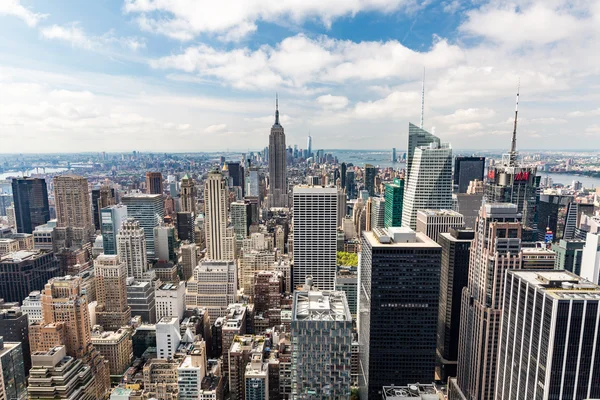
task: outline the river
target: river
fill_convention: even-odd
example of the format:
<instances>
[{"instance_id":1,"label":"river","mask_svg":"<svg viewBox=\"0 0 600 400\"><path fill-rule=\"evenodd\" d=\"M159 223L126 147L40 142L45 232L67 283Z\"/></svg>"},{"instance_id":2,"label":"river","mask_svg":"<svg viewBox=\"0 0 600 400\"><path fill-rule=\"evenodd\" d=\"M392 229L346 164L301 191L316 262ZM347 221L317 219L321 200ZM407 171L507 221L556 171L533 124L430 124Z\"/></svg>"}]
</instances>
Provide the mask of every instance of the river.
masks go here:
<instances>
[{"instance_id":1,"label":"river","mask_svg":"<svg viewBox=\"0 0 600 400\"><path fill-rule=\"evenodd\" d=\"M10 177L19 177L23 176L23 175L22 171L10 171L8 172L0 173L0 180L4 180ZM45 168L45 170L46 175L47 174L67 171L67 168L54 168L49 167ZM29 171L25 171L25 176L29 176L33 174L37 174L36 170L27 170ZM40 168L38 173L43 174L44 169Z\"/></svg>"}]
</instances>

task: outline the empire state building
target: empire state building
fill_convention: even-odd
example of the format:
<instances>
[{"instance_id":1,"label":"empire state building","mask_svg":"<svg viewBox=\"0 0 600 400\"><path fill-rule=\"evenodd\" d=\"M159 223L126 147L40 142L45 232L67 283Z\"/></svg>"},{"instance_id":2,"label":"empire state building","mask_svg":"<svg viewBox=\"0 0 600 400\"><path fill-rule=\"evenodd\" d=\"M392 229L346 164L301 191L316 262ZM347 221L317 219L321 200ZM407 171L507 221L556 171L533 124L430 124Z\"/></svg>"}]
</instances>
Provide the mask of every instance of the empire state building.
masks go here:
<instances>
[{"instance_id":1,"label":"empire state building","mask_svg":"<svg viewBox=\"0 0 600 400\"><path fill-rule=\"evenodd\" d=\"M269 207L287 207L288 203L287 176L286 148L284 128L280 125L279 118L278 101L276 98L276 103L275 122L271 129L269 140Z\"/></svg>"}]
</instances>

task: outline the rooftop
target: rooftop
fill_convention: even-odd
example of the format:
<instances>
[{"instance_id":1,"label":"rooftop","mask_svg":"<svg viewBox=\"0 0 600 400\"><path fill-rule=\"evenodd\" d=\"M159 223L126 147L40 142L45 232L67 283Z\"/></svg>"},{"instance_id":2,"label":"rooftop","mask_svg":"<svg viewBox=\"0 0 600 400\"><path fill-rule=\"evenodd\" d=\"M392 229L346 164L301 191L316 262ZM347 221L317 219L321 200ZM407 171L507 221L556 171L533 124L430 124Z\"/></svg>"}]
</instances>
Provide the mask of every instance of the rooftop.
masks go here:
<instances>
[{"instance_id":1,"label":"rooftop","mask_svg":"<svg viewBox=\"0 0 600 400\"><path fill-rule=\"evenodd\" d=\"M427 216L447 216L462 217L463 215L453 210L445 209L421 209L423 210L418 210L417 214L421 213Z\"/></svg>"},{"instance_id":2,"label":"rooftop","mask_svg":"<svg viewBox=\"0 0 600 400\"><path fill-rule=\"evenodd\" d=\"M8 253L4 255L0 256L0 262L19 262L23 260L31 259L43 254L41 251L20 250L12 253Z\"/></svg>"},{"instance_id":3,"label":"rooftop","mask_svg":"<svg viewBox=\"0 0 600 400\"><path fill-rule=\"evenodd\" d=\"M441 246L421 232L416 232L409 228L405 227L401 227L399 228L387 228L389 229L376 228L372 231L367 231L363 232L364 239L373 247L378 247L419 248L438 248Z\"/></svg>"},{"instance_id":4,"label":"rooftop","mask_svg":"<svg viewBox=\"0 0 600 400\"><path fill-rule=\"evenodd\" d=\"M545 294L546 295L559 300L595 300L600 301L600 286L593 283L565 270L542 270L534 271L517 270L507 272L513 274Z\"/></svg>"},{"instance_id":5,"label":"rooftop","mask_svg":"<svg viewBox=\"0 0 600 400\"><path fill-rule=\"evenodd\" d=\"M383 386L383 400L400 400L411 399L434 400L444 399L440 392L434 384L421 384L417 383L399 387L391 385L392 386Z\"/></svg>"},{"instance_id":6,"label":"rooftop","mask_svg":"<svg viewBox=\"0 0 600 400\"><path fill-rule=\"evenodd\" d=\"M351 321L352 319L346 300L345 293L340 291L318 291L310 290L308 291L299 291L294 294L294 298L293 313L292 317L294 321L308 320L315 321Z\"/></svg>"}]
</instances>

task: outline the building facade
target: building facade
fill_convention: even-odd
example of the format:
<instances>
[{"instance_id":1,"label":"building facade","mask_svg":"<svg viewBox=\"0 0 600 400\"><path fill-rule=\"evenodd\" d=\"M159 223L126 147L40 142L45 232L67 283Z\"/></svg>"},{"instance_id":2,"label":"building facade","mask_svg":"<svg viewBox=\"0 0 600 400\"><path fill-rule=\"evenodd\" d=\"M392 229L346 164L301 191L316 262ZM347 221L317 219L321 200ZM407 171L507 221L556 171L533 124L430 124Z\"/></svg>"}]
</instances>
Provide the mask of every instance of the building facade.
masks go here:
<instances>
[{"instance_id":1,"label":"building facade","mask_svg":"<svg viewBox=\"0 0 600 400\"><path fill-rule=\"evenodd\" d=\"M276 105L275 122L271 129L269 140L269 207L288 207L287 175L287 164L286 141L284 129L280 124L279 117L278 102Z\"/></svg>"},{"instance_id":2,"label":"building facade","mask_svg":"<svg viewBox=\"0 0 600 400\"><path fill-rule=\"evenodd\" d=\"M164 217L164 208L162 195L156 194L133 193L122 196L122 203L127 206L128 217L134 219L139 222L140 227L143 228L146 239L146 250L148 256L154 256L155 250L154 233L153 229L163 221Z\"/></svg>"},{"instance_id":3,"label":"building facade","mask_svg":"<svg viewBox=\"0 0 600 400\"><path fill-rule=\"evenodd\" d=\"M12 181L13 198L17 232L22 233L32 233L35 227L46 223L50 218L47 187L45 179L24 177L22 178L14 178Z\"/></svg>"},{"instance_id":4,"label":"building facade","mask_svg":"<svg viewBox=\"0 0 600 400\"><path fill-rule=\"evenodd\" d=\"M205 214L204 218L206 246L207 250L207 258L214 260L226 260L225 255L225 245L226 231L228 220L227 195L225 184L222 174L218 171L211 171L205 181L204 194Z\"/></svg>"}]
</instances>

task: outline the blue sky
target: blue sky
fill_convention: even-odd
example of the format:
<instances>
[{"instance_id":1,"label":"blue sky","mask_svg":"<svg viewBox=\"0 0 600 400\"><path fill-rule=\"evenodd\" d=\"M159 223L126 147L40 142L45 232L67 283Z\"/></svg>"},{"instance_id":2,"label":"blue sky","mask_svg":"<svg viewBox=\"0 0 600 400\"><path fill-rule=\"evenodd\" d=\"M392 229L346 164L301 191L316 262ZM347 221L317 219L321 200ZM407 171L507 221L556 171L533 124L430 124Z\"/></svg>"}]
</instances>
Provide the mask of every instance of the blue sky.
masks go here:
<instances>
[{"instance_id":1,"label":"blue sky","mask_svg":"<svg viewBox=\"0 0 600 400\"><path fill-rule=\"evenodd\" d=\"M600 1L574 0L516 1L324 0L107 0L85 1L0 0L0 152L81 151L207 151L260 149L266 145L273 118L275 92L279 92L281 113L288 144L304 146L309 129L316 148L376 149L406 146L408 123L420 121L422 73L426 68L425 126L458 149L493 149L509 147L517 81L521 82L519 148L600 148L600 82L598 78L600 61Z\"/></svg>"}]
</instances>

